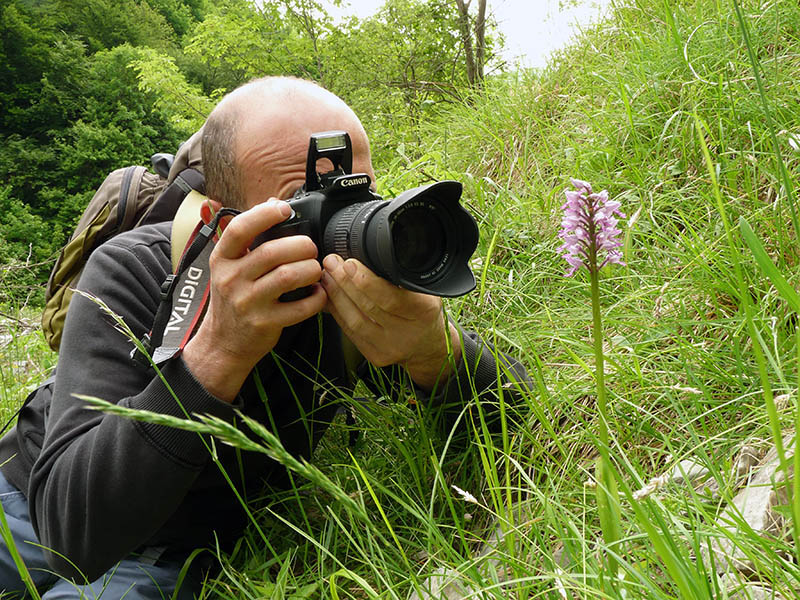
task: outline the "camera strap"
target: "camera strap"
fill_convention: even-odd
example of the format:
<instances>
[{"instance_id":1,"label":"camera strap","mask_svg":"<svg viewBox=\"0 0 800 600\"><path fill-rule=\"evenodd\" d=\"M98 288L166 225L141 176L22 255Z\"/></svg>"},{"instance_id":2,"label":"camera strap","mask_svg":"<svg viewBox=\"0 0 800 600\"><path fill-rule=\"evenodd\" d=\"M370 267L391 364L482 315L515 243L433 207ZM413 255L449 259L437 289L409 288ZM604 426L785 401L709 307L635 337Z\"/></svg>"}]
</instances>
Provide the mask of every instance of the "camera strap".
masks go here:
<instances>
[{"instance_id":1,"label":"camera strap","mask_svg":"<svg viewBox=\"0 0 800 600\"><path fill-rule=\"evenodd\" d=\"M239 214L239 210L223 208L214 217L210 223L198 222L186 243L175 272L167 276L161 287L161 297L151 331L141 340L145 353L150 356L153 363L159 365L179 354L194 334L201 321L207 306L210 289L210 277L209 258L219 237L220 220L224 217ZM141 352L135 350L131 356L149 363L149 359ZM177 242L173 239L173 245Z\"/></svg>"}]
</instances>

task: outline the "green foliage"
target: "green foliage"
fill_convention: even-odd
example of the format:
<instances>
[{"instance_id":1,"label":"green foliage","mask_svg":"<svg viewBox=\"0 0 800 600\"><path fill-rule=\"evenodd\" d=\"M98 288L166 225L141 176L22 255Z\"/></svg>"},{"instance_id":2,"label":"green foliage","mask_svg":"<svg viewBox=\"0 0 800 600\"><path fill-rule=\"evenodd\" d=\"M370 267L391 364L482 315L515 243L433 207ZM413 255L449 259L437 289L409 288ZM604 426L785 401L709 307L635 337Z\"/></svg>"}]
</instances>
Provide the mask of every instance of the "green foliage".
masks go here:
<instances>
[{"instance_id":1,"label":"green foliage","mask_svg":"<svg viewBox=\"0 0 800 600\"><path fill-rule=\"evenodd\" d=\"M213 107L212 101L204 95L199 87L187 81L172 59L149 49L141 49L137 58L129 63L130 68L138 75L138 89L149 95L152 100L152 108L158 111L172 127L186 138L200 128Z\"/></svg>"},{"instance_id":2,"label":"green foliage","mask_svg":"<svg viewBox=\"0 0 800 600\"><path fill-rule=\"evenodd\" d=\"M201 0L195 0L191 2L187 2L180 0L147 0L147 4L154 10L163 16L172 29L179 38L185 35L196 21L201 21L203 17L204 7L204 2Z\"/></svg>"},{"instance_id":3,"label":"green foliage","mask_svg":"<svg viewBox=\"0 0 800 600\"><path fill-rule=\"evenodd\" d=\"M324 43L314 47L315 41L311 38L303 35L303 25L318 38L329 32L329 20L324 13L319 14L313 10L318 6L300 2L296 7L290 2L264 3L257 11L248 0L230 0L217 4L195 31L186 48L187 55L199 57L210 65L230 72L240 84L254 77L279 74L319 79L326 60L333 57L324 54ZM303 21L301 14L308 14L308 24Z\"/></svg>"},{"instance_id":4,"label":"green foliage","mask_svg":"<svg viewBox=\"0 0 800 600\"><path fill-rule=\"evenodd\" d=\"M49 130L64 127L72 116L79 103L78 99L64 91L78 86L82 76L81 62L84 55L81 43L61 34L47 15L32 11L28 12L22 3L12 2L0 6L0 103L5 108L0 114L0 135L6 135L14 133L41 140Z\"/></svg>"},{"instance_id":5,"label":"green foliage","mask_svg":"<svg viewBox=\"0 0 800 600\"><path fill-rule=\"evenodd\" d=\"M375 16L360 22L352 22L348 35L337 40L336 65L338 76L334 89L349 101L358 112L369 115L367 122L371 132L379 140L402 136L412 141L404 132L413 131L430 108L438 103L460 101L466 92L466 77L454 3L441 0L422 2L415 0L388 0Z\"/></svg>"},{"instance_id":6,"label":"green foliage","mask_svg":"<svg viewBox=\"0 0 800 600\"><path fill-rule=\"evenodd\" d=\"M344 98L361 116L371 136L379 159L385 157L383 149L386 144L393 146L404 141L417 142L415 129L438 103L462 101L469 93L466 89L466 73L455 5L445 0L388 0L375 16L360 22L354 19L335 24L320 2L289 0L261 4L256 11L247 0L229 0L218 4L193 31L185 49L187 56L219 73L226 73L231 80L212 75L213 84L204 87L232 87L257 76L281 74L314 79ZM490 61L497 42L489 31L488 44Z\"/></svg>"},{"instance_id":7,"label":"green foliage","mask_svg":"<svg viewBox=\"0 0 800 600\"><path fill-rule=\"evenodd\" d=\"M82 65L81 89L83 93L81 106L72 116L72 123L66 128L50 130L45 144L38 143L34 138L12 135L6 138L0 157L0 168L13 195L35 214L48 221L51 239L56 248L65 241L60 231L69 232L96 188L111 170L129 164L147 164L151 155L158 151L174 151L185 137L172 124L173 116L159 109L154 95L139 88L135 74L127 66L141 56L140 51L124 44L112 50L98 52Z\"/></svg>"},{"instance_id":8,"label":"green foliage","mask_svg":"<svg viewBox=\"0 0 800 600\"><path fill-rule=\"evenodd\" d=\"M59 16L58 23L66 32L84 41L90 53L128 43L135 46L148 46L167 50L175 46L175 31L168 22L166 17L148 2L139 0L84 0L77 2L66 0L49 0L46 4ZM189 15L178 2L169 2L164 0L160 4L184 31L189 25Z\"/></svg>"},{"instance_id":9,"label":"green foliage","mask_svg":"<svg viewBox=\"0 0 800 600\"><path fill-rule=\"evenodd\" d=\"M37 260L47 258L52 248L47 238L43 233L44 228L40 218L30 213L26 206L17 200L10 197L10 188L3 185L0 189L0 212L3 216L0 234L0 259L3 263L7 260L25 260L29 256Z\"/></svg>"},{"instance_id":10,"label":"green foliage","mask_svg":"<svg viewBox=\"0 0 800 600\"><path fill-rule=\"evenodd\" d=\"M4 6L0 23L3 32L0 59L0 97L9 109L0 116L0 173L7 197L14 200L15 215L23 206L27 214L37 217L25 231L33 243L36 260L53 254L64 242L91 195L110 170L129 164L147 164L150 155L158 151L173 151L194 129L190 127L177 128L183 121L179 113L140 85L131 63L142 59L147 50L126 44L88 54L85 46L77 37L61 31L47 13L40 15L26 4L12 2ZM31 272L32 281L43 282L48 269L44 266ZM35 235L29 227L41 228ZM46 244L38 246L39 240L47 240ZM85 5L87 12L94 6ZM72 3L74 11L80 6Z\"/></svg>"},{"instance_id":11,"label":"green foliage","mask_svg":"<svg viewBox=\"0 0 800 600\"><path fill-rule=\"evenodd\" d=\"M147 49L137 49L124 44L111 50L98 52L91 57L84 86L85 100L80 116L69 128L57 135L54 141L59 153L62 189L72 193L91 192L111 170L129 164L146 164L152 154L158 151L176 151L178 144L189 135L175 128L173 124L174 115L160 107L156 95L141 87L135 73L129 66L146 54Z\"/></svg>"},{"instance_id":12,"label":"green foliage","mask_svg":"<svg viewBox=\"0 0 800 600\"><path fill-rule=\"evenodd\" d=\"M52 241L59 238L58 232L47 228L44 223L38 216L31 214L25 205L11 197L9 186L0 186L0 214L4 216L0 220L0 290L0 306L12 304L16 301L26 301L30 299L41 301L43 295L41 281L48 276L50 264L49 259L56 249Z\"/></svg>"}]
</instances>

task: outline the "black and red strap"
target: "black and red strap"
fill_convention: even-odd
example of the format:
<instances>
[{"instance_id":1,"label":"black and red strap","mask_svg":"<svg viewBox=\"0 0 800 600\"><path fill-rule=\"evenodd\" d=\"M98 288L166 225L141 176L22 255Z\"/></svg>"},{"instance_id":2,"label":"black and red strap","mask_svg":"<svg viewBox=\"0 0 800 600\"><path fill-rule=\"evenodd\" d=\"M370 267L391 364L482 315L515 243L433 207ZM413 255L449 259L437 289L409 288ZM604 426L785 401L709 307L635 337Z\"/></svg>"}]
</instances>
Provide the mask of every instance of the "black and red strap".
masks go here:
<instances>
[{"instance_id":1,"label":"black and red strap","mask_svg":"<svg viewBox=\"0 0 800 600\"><path fill-rule=\"evenodd\" d=\"M167 276L161 287L161 298L151 331L141 340L144 352L136 351L131 355L137 359L160 364L179 354L191 338L202 320L207 306L210 289L210 279L209 258L218 239L218 228L223 217L238 215L240 210L224 208L217 212L210 223L199 223L186 245L176 272Z\"/></svg>"}]
</instances>

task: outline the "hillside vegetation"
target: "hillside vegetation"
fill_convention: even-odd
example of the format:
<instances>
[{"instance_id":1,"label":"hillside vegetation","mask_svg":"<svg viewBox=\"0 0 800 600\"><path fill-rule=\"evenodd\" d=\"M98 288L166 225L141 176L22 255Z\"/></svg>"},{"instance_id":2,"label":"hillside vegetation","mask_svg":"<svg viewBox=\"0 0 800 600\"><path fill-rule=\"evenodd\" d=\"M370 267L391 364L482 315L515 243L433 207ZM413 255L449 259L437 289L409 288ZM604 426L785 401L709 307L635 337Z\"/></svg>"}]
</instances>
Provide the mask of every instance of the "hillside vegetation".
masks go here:
<instances>
[{"instance_id":1,"label":"hillside vegetation","mask_svg":"<svg viewBox=\"0 0 800 600\"><path fill-rule=\"evenodd\" d=\"M463 201L479 221L481 241L472 263L479 284L475 293L448 302L448 310L464 324L523 361L536 384L520 410L509 410L502 437L488 437L476 407L464 413L464 424L472 435L466 448L430 434L424 411L373 403L355 406L359 440L348 448L349 426L338 420L324 440L313 467L294 465L298 488L256 512L252 526L234 554L222 557L223 573L205 586L208 598L406 598L434 575L447 571L488 598L725 598L727 587L717 567L699 558L713 542L728 535L715 521L733 495L732 461L742 444L767 445L800 422L797 298L800 220L796 203L800 152L800 7L796 2L711 0L668 2L642 0L616 3L610 16L557 55L543 72L496 71L477 91L461 83L458 94L422 98L406 113L401 95L392 105L370 106L367 95L382 95L382 87L341 91L359 107L375 144L379 191L388 196L430 179L455 178L466 185ZM625 264L602 269L600 282L610 454L619 487L619 541L610 545L601 532L594 482L599 443L589 281L585 270L566 279L567 265L558 253L561 206L571 176L585 180L622 202ZM742 533L734 540L753 563L752 575L788 599L800 595L800 551L791 539L766 541L754 533ZM687 458L708 468L720 494L711 496L686 486L668 486L639 501L631 493ZM7 364L38 360L24 350L38 334L20 332L0 351ZM0 371L7 406L22 400L11 369ZM488 566L480 550L498 525L505 534ZM800 495L782 509L793 531L800 529ZM245 77L256 73L232 70L225 77Z\"/></svg>"}]
</instances>

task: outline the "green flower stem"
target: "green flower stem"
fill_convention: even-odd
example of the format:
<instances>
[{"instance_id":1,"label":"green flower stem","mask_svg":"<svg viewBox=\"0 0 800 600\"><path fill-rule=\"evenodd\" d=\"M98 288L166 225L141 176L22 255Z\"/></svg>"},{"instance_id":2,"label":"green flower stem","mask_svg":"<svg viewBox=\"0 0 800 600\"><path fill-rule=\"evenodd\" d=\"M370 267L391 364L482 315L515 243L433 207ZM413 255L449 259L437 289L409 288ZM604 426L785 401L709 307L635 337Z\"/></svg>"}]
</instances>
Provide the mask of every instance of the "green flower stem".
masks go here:
<instances>
[{"instance_id":1,"label":"green flower stem","mask_svg":"<svg viewBox=\"0 0 800 600\"><path fill-rule=\"evenodd\" d=\"M593 336L595 356L595 376L597 392L598 409L600 414L599 425L600 453L604 458L608 459L609 438L607 416L607 405L604 376L604 357L602 343L602 323L599 296L599 276L597 268L590 271L593 320Z\"/></svg>"},{"instance_id":2,"label":"green flower stem","mask_svg":"<svg viewBox=\"0 0 800 600\"><path fill-rule=\"evenodd\" d=\"M609 435L607 401L605 388L603 343L599 288L599 275L596 266L590 270L593 323L593 336L595 356L595 375L599 416L599 457L596 473L596 495L601 528L606 546L617 552L616 544L621 538L621 514L616 479L609 451ZM614 556L609 556L608 565L612 580L616 580L618 569L618 562ZM596 261L592 261L591 265L596 265Z\"/></svg>"}]
</instances>

